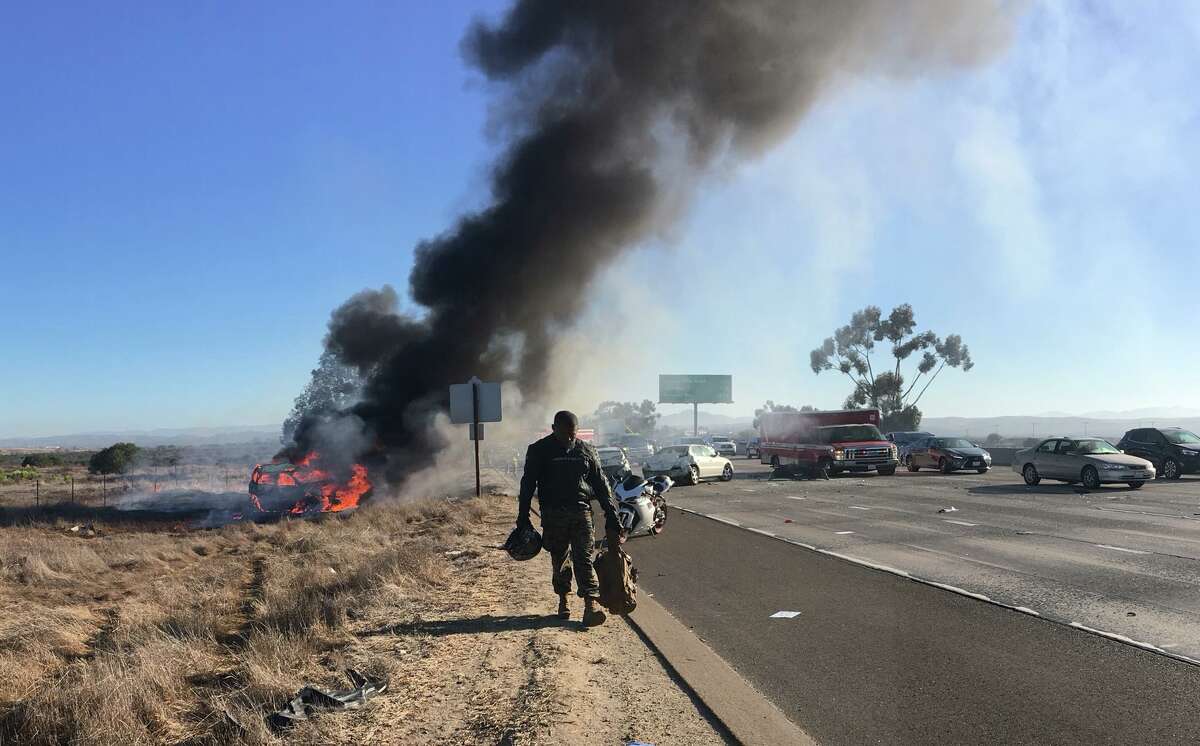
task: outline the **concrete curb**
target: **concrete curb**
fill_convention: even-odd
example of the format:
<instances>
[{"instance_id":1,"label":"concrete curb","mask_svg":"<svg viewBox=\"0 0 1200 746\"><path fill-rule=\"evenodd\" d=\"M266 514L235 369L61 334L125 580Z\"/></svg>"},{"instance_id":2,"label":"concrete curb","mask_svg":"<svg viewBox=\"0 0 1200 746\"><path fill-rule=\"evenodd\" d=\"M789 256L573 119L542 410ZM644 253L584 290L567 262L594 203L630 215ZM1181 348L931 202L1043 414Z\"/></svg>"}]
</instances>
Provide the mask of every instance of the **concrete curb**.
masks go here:
<instances>
[{"instance_id":1,"label":"concrete curb","mask_svg":"<svg viewBox=\"0 0 1200 746\"><path fill-rule=\"evenodd\" d=\"M645 594L639 594L636 611L624 619L649 642L737 741L746 746L779 746L784 745L815 746L816 742L747 682L730 666L653 598Z\"/></svg>"}]
</instances>

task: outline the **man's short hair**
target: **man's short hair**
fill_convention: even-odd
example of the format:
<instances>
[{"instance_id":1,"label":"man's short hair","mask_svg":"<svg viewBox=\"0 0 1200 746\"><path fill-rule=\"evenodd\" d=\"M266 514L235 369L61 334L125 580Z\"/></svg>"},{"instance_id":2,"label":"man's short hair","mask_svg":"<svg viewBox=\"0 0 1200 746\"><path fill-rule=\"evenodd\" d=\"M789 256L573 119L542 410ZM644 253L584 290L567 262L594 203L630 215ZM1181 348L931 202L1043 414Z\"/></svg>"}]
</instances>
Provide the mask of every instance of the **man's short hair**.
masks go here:
<instances>
[{"instance_id":1,"label":"man's short hair","mask_svg":"<svg viewBox=\"0 0 1200 746\"><path fill-rule=\"evenodd\" d=\"M572 425L570 426L578 427L578 417L573 413L566 410L561 410L554 415L553 424L557 426Z\"/></svg>"}]
</instances>

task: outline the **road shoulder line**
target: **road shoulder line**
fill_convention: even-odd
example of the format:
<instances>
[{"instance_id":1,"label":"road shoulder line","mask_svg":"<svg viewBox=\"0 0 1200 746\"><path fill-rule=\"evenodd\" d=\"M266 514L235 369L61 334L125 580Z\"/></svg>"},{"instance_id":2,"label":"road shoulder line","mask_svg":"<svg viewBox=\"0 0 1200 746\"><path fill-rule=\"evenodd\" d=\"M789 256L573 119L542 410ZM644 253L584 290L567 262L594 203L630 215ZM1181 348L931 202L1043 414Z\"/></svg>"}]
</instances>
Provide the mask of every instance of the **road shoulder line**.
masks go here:
<instances>
[{"instance_id":1,"label":"road shoulder line","mask_svg":"<svg viewBox=\"0 0 1200 746\"><path fill-rule=\"evenodd\" d=\"M623 617L659 654L698 698L739 742L747 746L789 744L801 746L815 746L816 742L746 681L727 663L651 596L641 595L634 614Z\"/></svg>"}]
</instances>

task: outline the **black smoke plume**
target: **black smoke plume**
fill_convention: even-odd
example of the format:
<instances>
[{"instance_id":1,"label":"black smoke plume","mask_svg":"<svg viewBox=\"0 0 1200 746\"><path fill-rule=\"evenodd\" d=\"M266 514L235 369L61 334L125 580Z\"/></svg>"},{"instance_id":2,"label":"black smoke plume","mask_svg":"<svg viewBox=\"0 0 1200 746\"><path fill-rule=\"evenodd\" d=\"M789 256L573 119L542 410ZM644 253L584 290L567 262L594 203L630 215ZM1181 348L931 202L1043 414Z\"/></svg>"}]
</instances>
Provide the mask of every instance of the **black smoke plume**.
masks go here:
<instances>
[{"instance_id":1,"label":"black smoke plume","mask_svg":"<svg viewBox=\"0 0 1200 746\"><path fill-rule=\"evenodd\" d=\"M987 60L1007 43L1015 9L1005 0L690 0L686 2L565 0L519 0L496 26L477 21L464 38L463 52L497 90L496 129L509 143L491 172L491 205L458 221L450 230L419 245L409 281L410 298L426 310L417 316L399 313L393 288L361 291L332 313L326 348L365 377L361 398L349 411L309 413L295 432L298 447L315 446L329 421L358 417L393 480L429 463L443 444L428 423L447 406L447 386L476 374L486 380L515 380L527 399L537 400L550 380L549 362L557 331L574 323L592 278L622 251L653 236L675 217L695 183L712 165L756 155L790 133L815 100L851 77L912 77Z\"/></svg>"}]
</instances>

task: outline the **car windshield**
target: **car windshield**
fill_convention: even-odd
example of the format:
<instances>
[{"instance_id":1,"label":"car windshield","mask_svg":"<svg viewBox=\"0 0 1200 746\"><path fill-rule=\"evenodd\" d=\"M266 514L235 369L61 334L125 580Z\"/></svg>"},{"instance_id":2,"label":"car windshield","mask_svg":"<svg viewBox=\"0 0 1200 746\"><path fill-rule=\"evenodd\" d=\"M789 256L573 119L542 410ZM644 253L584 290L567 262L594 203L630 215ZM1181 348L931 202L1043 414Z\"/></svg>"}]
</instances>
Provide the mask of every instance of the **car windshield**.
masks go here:
<instances>
[{"instance_id":1,"label":"car windshield","mask_svg":"<svg viewBox=\"0 0 1200 746\"><path fill-rule=\"evenodd\" d=\"M1165 430L1161 432L1170 443L1177 444L1200 444L1200 437L1190 431L1182 430Z\"/></svg>"},{"instance_id":2,"label":"car windshield","mask_svg":"<svg viewBox=\"0 0 1200 746\"><path fill-rule=\"evenodd\" d=\"M946 448L973 448L975 447L973 443L963 438L939 438L936 442L939 447Z\"/></svg>"},{"instance_id":3,"label":"car windshield","mask_svg":"<svg viewBox=\"0 0 1200 746\"><path fill-rule=\"evenodd\" d=\"M660 454L680 455L684 455L688 453L689 447L686 445L672 445L664 448L660 450Z\"/></svg>"},{"instance_id":4,"label":"car windshield","mask_svg":"<svg viewBox=\"0 0 1200 746\"><path fill-rule=\"evenodd\" d=\"M1107 441L1100 439L1081 439L1076 442L1076 452L1080 454L1111 454L1120 453L1120 450Z\"/></svg>"},{"instance_id":5,"label":"car windshield","mask_svg":"<svg viewBox=\"0 0 1200 746\"><path fill-rule=\"evenodd\" d=\"M857 424L858 425L843 425L819 428L817 432L819 443L828 444L851 441L873 441L884 440L877 426Z\"/></svg>"}]
</instances>

